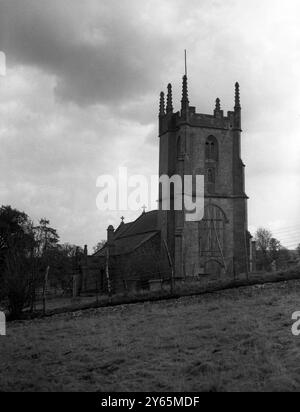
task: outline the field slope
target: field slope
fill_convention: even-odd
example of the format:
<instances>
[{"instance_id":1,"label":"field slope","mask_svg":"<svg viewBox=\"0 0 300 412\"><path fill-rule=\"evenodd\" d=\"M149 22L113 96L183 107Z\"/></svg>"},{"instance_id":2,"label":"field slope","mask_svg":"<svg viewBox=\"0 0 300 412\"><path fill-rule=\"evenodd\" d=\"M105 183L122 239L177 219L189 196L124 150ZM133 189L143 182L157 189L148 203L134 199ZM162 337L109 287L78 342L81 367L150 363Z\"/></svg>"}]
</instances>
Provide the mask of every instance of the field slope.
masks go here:
<instances>
[{"instance_id":1,"label":"field slope","mask_svg":"<svg viewBox=\"0 0 300 412\"><path fill-rule=\"evenodd\" d=\"M300 310L300 281L291 281L285 283L244 288L195 297L189 297L164 302L148 303L90 310L54 316L39 320L8 323L8 337L0 337L0 391L233 391L280 391L300 390L300 339L291 335L291 314Z\"/></svg>"}]
</instances>

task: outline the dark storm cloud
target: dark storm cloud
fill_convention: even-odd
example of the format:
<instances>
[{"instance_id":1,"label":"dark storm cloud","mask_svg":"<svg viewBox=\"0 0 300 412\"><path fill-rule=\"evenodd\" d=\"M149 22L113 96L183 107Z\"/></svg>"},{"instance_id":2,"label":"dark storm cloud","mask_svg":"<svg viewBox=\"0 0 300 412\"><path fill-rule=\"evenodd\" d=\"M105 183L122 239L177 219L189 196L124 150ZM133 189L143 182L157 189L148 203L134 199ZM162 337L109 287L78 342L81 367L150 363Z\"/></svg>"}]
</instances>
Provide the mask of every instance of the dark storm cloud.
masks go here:
<instances>
[{"instance_id":1,"label":"dark storm cloud","mask_svg":"<svg viewBox=\"0 0 300 412\"><path fill-rule=\"evenodd\" d=\"M159 92L170 80L173 84L174 108L179 111L183 65L183 49L188 48L189 90L190 102L202 113L213 113L215 97L220 97L225 112L234 108L234 81L240 81L243 112L243 159L247 166L247 192L250 197L249 222L254 227L280 219L282 226L299 219L299 172L300 86L298 81L300 64L299 0L225 0L0 0L0 47L7 55L7 77L0 76L0 201L26 211L35 219L46 215L59 230L64 241L94 244L106 235L107 224L119 224L119 215L113 222L96 210L96 179L99 174L115 174L120 165L128 165L131 172L149 175L158 171L157 113Z\"/></svg>"},{"instance_id":2,"label":"dark storm cloud","mask_svg":"<svg viewBox=\"0 0 300 412\"><path fill-rule=\"evenodd\" d=\"M166 65L166 50L170 56L177 45L172 32L157 28L158 22L149 21L147 15L147 0L141 10L136 7L137 1L119 1L109 0L97 2L89 0L84 2L76 0L54 1L16 0L3 0L0 7L1 48L5 50L10 64L18 64L36 66L55 76L57 81L55 91L58 98L75 102L81 105L99 104L120 106L125 103L153 92L159 84ZM173 64L171 58L168 64Z\"/></svg>"}]
</instances>

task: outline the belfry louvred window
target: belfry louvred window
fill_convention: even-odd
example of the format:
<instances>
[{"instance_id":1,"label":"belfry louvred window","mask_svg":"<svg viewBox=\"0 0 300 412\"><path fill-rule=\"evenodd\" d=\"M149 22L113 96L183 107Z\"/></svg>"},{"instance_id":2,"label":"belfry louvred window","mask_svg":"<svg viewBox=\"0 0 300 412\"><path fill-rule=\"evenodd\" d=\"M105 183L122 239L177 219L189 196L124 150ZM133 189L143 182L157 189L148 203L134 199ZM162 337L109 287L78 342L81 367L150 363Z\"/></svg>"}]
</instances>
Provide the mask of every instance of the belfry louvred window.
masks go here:
<instances>
[{"instance_id":1,"label":"belfry louvred window","mask_svg":"<svg viewBox=\"0 0 300 412\"><path fill-rule=\"evenodd\" d=\"M209 136L206 141L205 149L206 153L206 160L211 160L218 161L218 144L217 139L213 136Z\"/></svg>"}]
</instances>

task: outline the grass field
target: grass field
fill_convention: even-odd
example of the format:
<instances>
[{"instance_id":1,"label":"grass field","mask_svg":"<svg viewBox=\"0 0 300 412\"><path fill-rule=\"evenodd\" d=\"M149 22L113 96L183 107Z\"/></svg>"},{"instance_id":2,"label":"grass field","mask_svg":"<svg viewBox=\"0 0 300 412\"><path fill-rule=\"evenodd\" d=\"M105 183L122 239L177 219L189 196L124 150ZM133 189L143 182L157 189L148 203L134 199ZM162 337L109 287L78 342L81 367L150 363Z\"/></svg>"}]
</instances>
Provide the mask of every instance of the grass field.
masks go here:
<instances>
[{"instance_id":1,"label":"grass field","mask_svg":"<svg viewBox=\"0 0 300 412\"><path fill-rule=\"evenodd\" d=\"M243 391L289 391L300 390L300 339L291 335L292 313L300 310L300 281L291 282L244 288L195 297L187 297L176 300L97 309L58 315L44 319L8 323L8 337L0 337L0 391Z\"/></svg>"}]
</instances>

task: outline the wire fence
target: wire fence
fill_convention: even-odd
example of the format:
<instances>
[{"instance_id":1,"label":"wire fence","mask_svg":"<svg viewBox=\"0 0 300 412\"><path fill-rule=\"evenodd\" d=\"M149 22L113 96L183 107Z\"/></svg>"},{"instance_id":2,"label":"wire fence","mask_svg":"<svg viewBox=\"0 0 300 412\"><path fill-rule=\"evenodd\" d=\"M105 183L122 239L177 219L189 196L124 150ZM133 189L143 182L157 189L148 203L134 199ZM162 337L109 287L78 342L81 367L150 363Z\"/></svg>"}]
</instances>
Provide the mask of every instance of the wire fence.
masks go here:
<instances>
[{"instance_id":1,"label":"wire fence","mask_svg":"<svg viewBox=\"0 0 300 412\"><path fill-rule=\"evenodd\" d=\"M152 260L152 266L147 266L142 256L140 260L144 261L144 270L140 270L140 264L134 267L122 266L116 270L111 263L107 265L103 260L95 261L82 262L68 274L69 281L63 287L59 286L52 277L50 268L44 278L36 285L34 306L26 309L35 312L51 313L60 310L76 310L76 308L89 307L104 305L112 301L128 303L138 298L146 299L155 296L169 297L175 294L191 293L208 289L213 285L223 282L233 284L242 281L252 281L261 277L267 272L262 268L258 271L240 271L240 263L247 258L246 254L238 259L232 258L227 258L224 267L218 263L211 267L214 272L206 272L203 267L201 271L196 270L192 273L184 273L183 267L183 275L178 277L166 261ZM269 272L276 272L279 268L272 267ZM145 266L155 268L154 270L146 270ZM288 265L280 270L287 269Z\"/></svg>"}]
</instances>

